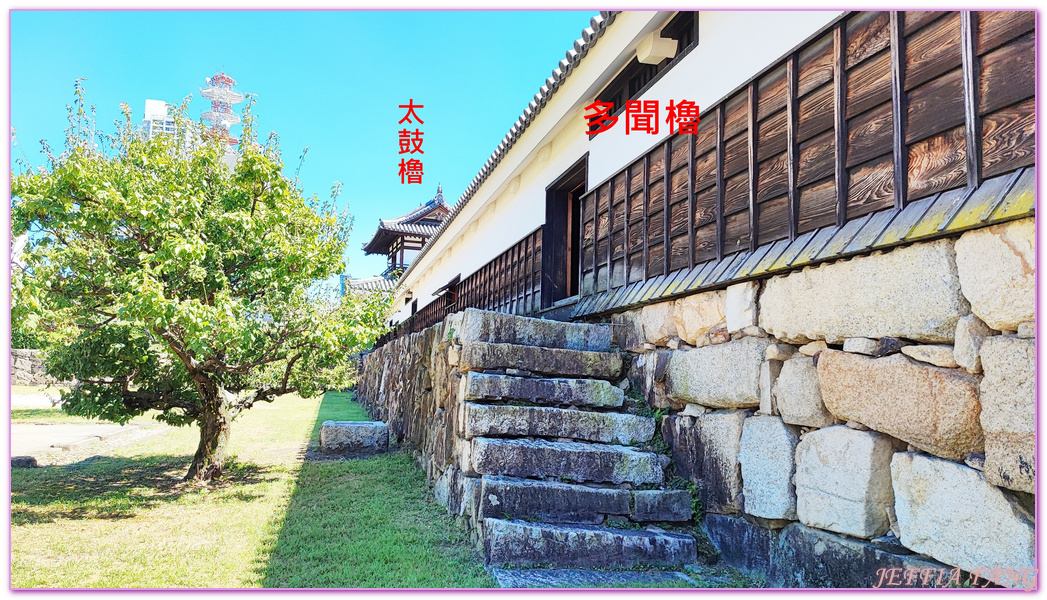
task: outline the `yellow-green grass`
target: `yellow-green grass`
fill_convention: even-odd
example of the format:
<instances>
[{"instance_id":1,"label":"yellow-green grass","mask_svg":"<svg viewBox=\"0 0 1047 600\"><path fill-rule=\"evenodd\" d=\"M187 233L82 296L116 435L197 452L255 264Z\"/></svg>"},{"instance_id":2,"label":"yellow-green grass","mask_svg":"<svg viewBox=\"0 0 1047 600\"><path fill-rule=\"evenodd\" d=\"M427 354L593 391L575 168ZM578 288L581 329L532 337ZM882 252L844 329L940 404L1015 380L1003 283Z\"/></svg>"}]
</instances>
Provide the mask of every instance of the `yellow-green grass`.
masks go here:
<instances>
[{"instance_id":1,"label":"yellow-green grass","mask_svg":"<svg viewBox=\"0 0 1047 600\"><path fill-rule=\"evenodd\" d=\"M315 445L321 421L367 419L362 409L346 394L328 393L323 400L289 396L255 407L233 423L231 446L233 456L223 480L204 486L180 482L198 441L195 428L174 429L70 466L15 470L12 474L12 587L480 587L494 585L460 527L433 501L422 474L403 453L392 453L364 460L302 463L308 443Z\"/></svg>"}]
</instances>

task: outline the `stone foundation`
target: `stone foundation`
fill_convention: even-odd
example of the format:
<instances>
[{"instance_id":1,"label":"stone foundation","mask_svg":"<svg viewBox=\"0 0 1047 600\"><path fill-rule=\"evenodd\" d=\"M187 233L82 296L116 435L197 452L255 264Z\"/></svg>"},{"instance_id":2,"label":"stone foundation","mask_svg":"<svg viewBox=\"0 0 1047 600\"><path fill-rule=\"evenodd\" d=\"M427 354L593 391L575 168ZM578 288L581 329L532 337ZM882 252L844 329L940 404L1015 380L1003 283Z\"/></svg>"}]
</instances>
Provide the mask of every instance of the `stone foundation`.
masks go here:
<instances>
[{"instance_id":1,"label":"stone foundation","mask_svg":"<svg viewBox=\"0 0 1047 600\"><path fill-rule=\"evenodd\" d=\"M706 292L615 315L617 343L635 353L630 382L653 407L668 409L663 430L677 472L700 489L705 527L727 564L765 574L775 586L873 587L878 581L877 569L935 568L947 573L942 581L913 579L901 585L944 585L956 567L1002 586L1022 586L1020 576L1033 566L1034 522L1030 507L1035 489L1035 350L1033 312L1035 279L1034 220L1024 219L933 241L825 264L715 292Z\"/></svg>"},{"instance_id":2,"label":"stone foundation","mask_svg":"<svg viewBox=\"0 0 1047 600\"><path fill-rule=\"evenodd\" d=\"M396 441L413 449L444 505L478 529L492 515L481 510L483 485L513 506L530 507L536 490L480 476L488 461L515 466L507 476L533 478L555 474L563 506L537 516L552 524L559 514L596 523L615 513L662 515L668 521L682 518L680 497L614 491L614 485L580 487L579 473L600 473L601 480L660 483L661 470L649 456L620 445L596 453L571 440L477 442L469 436L534 429L577 439L585 428L592 439L618 444L641 443L650 431L628 418L570 415L591 400L593 411L622 405L621 388L664 413L660 434L671 450L671 472L697 487L705 530L727 564L763 574L772 585L791 587L944 586L962 570L1004 586L1019 587L1034 562L1035 398L1034 286L1033 219L1026 219L943 239L808 268L757 282L749 282L613 315L615 346L632 354L609 359L610 340L587 332L527 330L512 348L502 348L477 320L464 327L458 314L423 332L392 341L365 360L358 396L374 417L387 422ZM499 521L499 535L529 536L554 546L569 535L556 527ZM466 404L492 394L554 408L528 410L471 408ZM586 371L591 381L513 380L515 369L538 373L551 362L569 378ZM628 559L645 536L619 536L605 543ZM485 415L482 430L465 429L462 416L471 410ZM563 347L570 343L574 352L537 348L544 336ZM677 556L672 540L660 539L666 560ZM454 331L469 332L460 353L454 349Z\"/></svg>"}]
</instances>

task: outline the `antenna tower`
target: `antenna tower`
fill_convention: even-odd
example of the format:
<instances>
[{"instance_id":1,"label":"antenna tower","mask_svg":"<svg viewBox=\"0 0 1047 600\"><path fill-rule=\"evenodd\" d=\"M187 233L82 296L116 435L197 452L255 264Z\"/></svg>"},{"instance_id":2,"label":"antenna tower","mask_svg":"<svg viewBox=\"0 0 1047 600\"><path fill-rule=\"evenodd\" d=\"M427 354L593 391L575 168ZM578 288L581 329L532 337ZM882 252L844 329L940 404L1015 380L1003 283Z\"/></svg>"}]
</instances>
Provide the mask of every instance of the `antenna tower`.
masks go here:
<instances>
[{"instance_id":1,"label":"antenna tower","mask_svg":"<svg viewBox=\"0 0 1047 600\"><path fill-rule=\"evenodd\" d=\"M232 111L232 106L243 102L243 94L233 90L236 81L222 71L205 80L210 87L200 90L203 97L211 101L211 109L201 114L202 119L210 124L209 136L213 136L227 141L229 145L236 145L239 140L231 136L229 130L230 126L240 123L240 117Z\"/></svg>"}]
</instances>

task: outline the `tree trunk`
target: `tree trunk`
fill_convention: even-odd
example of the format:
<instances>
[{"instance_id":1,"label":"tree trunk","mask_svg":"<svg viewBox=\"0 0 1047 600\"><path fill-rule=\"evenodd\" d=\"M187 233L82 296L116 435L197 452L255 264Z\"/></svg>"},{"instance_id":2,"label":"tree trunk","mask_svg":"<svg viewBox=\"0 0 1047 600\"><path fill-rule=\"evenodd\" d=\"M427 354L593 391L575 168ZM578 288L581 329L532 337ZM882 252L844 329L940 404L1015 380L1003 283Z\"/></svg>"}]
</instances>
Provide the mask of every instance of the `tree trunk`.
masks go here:
<instances>
[{"instance_id":1,"label":"tree trunk","mask_svg":"<svg viewBox=\"0 0 1047 600\"><path fill-rule=\"evenodd\" d=\"M203 403L200 421L200 440L195 456L184 480L209 481L222 475L230 431L231 420L230 415L231 405L224 390L212 382L198 382L198 387Z\"/></svg>"}]
</instances>

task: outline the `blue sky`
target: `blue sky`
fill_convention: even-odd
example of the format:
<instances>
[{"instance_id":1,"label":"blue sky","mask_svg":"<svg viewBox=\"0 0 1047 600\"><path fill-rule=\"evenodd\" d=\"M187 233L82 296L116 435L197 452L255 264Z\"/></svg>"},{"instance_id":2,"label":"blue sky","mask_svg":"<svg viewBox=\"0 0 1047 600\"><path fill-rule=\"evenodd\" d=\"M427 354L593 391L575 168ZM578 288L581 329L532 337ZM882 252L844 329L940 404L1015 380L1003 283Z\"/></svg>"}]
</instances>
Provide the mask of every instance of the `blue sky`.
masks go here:
<instances>
[{"instance_id":1,"label":"blue sky","mask_svg":"<svg viewBox=\"0 0 1047 600\"><path fill-rule=\"evenodd\" d=\"M433 197L439 182L449 203L455 202L596 11L571 12L287 11L15 11L11 13L11 124L33 165L43 164L38 139L60 149L75 78L85 77L89 103L97 106L99 126L111 131L122 101L129 103L139 123L146 98L176 102L193 93L190 114L196 119L206 106L199 93L207 77L222 69L238 81L237 90L258 95L255 111L263 135L273 129L280 134L286 173L292 177L303 147L310 146L301 178L306 194L327 197L335 179L344 183L340 204L347 204L356 221L346 254L347 271L355 277L370 276L385 268L383 257L365 257L359 247L372 235L378 219L399 216ZM403 186L397 175L400 107L412 98L422 105L424 183Z\"/></svg>"}]
</instances>

